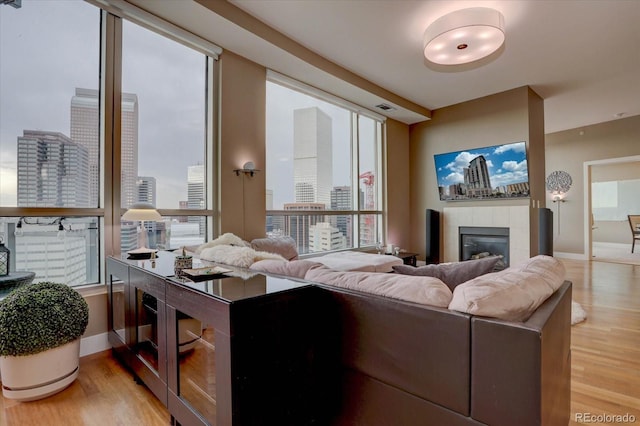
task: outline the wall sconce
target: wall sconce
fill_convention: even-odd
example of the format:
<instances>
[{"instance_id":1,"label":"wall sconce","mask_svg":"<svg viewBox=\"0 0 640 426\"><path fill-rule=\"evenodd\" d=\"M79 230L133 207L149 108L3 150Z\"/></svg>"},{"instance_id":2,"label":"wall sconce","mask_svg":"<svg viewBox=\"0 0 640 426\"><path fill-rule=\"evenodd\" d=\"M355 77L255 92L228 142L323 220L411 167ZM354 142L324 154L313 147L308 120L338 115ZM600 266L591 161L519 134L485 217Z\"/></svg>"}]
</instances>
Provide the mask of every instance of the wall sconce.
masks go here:
<instances>
[{"instance_id":1,"label":"wall sconce","mask_svg":"<svg viewBox=\"0 0 640 426\"><path fill-rule=\"evenodd\" d=\"M251 161L249 161L244 163L242 169L233 169L237 177L241 174L239 173L243 173L252 177L253 177L255 173L259 171L260 170L255 169L255 164Z\"/></svg>"}]
</instances>

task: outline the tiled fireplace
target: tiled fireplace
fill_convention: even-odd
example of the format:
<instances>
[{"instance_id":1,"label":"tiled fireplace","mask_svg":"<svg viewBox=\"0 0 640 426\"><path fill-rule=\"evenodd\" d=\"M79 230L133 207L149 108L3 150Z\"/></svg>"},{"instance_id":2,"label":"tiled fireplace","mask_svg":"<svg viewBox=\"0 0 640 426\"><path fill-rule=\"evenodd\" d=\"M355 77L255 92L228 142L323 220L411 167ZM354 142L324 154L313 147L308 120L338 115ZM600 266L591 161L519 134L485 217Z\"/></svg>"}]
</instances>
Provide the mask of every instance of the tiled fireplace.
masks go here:
<instances>
[{"instance_id":1,"label":"tiled fireplace","mask_svg":"<svg viewBox=\"0 0 640 426\"><path fill-rule=\"evenodd\" d=\"M529 205L519 206L473 207L448 207L443 209L443 236L444 262L454 262L460 260L460 244L459 227L490 228L499 228L506 229L508 236L508 263L512 265L528 259L530 255L530 232Z\"/></svg>"}]
</instances>

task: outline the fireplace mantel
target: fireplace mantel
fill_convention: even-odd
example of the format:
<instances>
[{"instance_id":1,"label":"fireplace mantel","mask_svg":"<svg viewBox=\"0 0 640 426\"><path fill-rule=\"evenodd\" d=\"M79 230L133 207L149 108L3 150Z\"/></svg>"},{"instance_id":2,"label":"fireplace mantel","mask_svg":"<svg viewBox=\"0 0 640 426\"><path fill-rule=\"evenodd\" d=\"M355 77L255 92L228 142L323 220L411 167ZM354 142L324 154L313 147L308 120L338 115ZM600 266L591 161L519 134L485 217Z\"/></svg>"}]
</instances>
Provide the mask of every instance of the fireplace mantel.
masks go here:
<instances>
[{"instance_id":1,"label":"fireplace mantel","mask_svg":"<svg viewBox=\"0 0 640 426\"><path fill-rule=\"evenodd\" d=\"M444 253L443 262L454 262L459 260L459 240L458 227L463 226L492 227L502 227L509 228L510 241L509 248L510 265L524 261L530 257L530 211L528 205L520 206L472 207L448 207L443 209L443 217L442 221L443 231L443 245Z\"/></svg>"}]
</instances>

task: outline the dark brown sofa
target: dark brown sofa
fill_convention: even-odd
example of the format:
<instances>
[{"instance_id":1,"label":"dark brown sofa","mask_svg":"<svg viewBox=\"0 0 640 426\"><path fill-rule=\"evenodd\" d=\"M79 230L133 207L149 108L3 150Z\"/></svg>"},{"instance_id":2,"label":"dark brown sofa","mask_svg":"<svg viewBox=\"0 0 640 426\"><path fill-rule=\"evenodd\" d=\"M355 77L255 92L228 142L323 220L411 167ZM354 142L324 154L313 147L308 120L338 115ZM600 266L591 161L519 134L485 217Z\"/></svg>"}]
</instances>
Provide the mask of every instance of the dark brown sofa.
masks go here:
<instances>
[{"instance_id":1,"label":"dark brown sofa","mask_svg":"<svg viewBox=\"0 0 640 426\"><path fill-rule=\"evenodd\" d=\"M329 423L336 425L457 425L478 424L501 425L565 425L569 422L571 282L566 282L524 322L511 322L470 315L446 309L426 306L319 284L323 292L324 318L336 319L327 326L336 352L338 392L331 403Z\"/></svg>"}]
</instances>

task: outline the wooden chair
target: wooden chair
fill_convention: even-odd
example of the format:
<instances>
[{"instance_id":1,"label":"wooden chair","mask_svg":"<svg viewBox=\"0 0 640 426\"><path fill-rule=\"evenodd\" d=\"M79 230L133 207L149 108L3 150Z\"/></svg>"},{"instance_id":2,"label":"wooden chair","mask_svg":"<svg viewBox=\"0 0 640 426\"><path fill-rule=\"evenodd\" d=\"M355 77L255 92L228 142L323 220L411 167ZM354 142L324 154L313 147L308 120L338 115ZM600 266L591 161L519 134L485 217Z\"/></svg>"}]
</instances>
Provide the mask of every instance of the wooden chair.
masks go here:
<instances>
[{"instance_id":1,"label":"wooden chair","mask_svg":"<svg viewBox=\"0 0 640 426\"><path fill-rule=\"evenodd\" d=\"M632 248L631 252L633 253L634 252L635 244L636 240L640 240L640 215L628 215L628 218L631 229L632 235Z\"/></svg>"}]
</instances>

